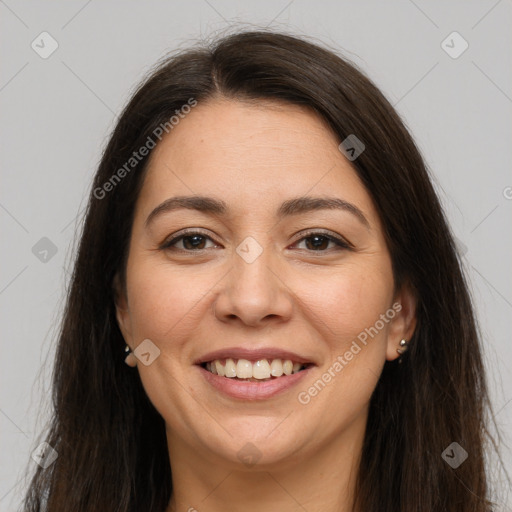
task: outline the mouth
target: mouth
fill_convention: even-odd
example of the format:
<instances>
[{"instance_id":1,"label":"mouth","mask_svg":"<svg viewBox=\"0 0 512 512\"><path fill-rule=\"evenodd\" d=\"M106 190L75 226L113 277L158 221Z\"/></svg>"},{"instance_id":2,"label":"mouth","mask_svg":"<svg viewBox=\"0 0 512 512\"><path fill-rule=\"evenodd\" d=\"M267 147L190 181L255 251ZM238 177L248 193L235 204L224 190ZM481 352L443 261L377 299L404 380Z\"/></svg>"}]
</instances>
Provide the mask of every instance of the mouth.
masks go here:
<instances>
[{"instance_id":1,"label":"mouth","mask_svg":"<svg viewBox=\"0 0 512 512\"><path fill-rule=\"evenodd\" d=\"M195 365L199 370L206 384L216 391L233 399L249 401L269 399L285 393L298 386L317 365L312 356L301 355L278 348L266 347L255 348L231 347L212 352L195 361Z\"/></svg>"},{"instance_id":2,"label":"mouth","mask_svg":"<svg viewBox=\"0 0 512 512\"><path fill-rule=\"evenodd\" d=\"M225 358L203 362L200 366L207 371L218 376L240 381L253 382L262 382L277 379L281 377L295 374L305 370L313 364L294 361L290 359L272 358L261 358L253 361L242 358L238 359L234 358Z\"/></svg>"}]
</instances>

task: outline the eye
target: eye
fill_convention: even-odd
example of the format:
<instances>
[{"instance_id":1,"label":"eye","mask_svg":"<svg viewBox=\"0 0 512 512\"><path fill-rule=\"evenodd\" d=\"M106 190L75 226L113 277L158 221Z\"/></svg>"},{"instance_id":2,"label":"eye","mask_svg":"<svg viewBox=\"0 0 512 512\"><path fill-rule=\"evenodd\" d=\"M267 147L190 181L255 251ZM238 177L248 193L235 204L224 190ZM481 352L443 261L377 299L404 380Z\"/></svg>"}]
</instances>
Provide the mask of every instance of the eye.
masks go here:
<instances>
[{"instance_id":1,"label":"eye","mask_svg":"<svg viewBox=\"0 0 512 512\"><path fill-rule=\"evenodd\" d=\"M214 248L216 244L209 236L197 231L189 231L191 232L186 232L172 238L164 243L160 248L163 249L175 249L183 251L198 251L210 248L213 246L207 246L208 241L212 242Z\"/></svg>"},{"instance_id":2,"label":"eye","mask_svg":"<svg viewBox=\"0 0 512 512\"><path fill-rule=\"evenodd\" d=\"M309 252L329 252L332 250L340 250L354 248L351 244L342 238L333 235L320 232L309 232L294 244L297 248L306 250ZM205 250L211 248L218 247L218 244L209 236L199 231L185 231L162 244L161 249L167 249L190 252ZM304 243L304 247L299 246Z\"/></svg>"},{"instance_id":3,"label":"eye","mask_svg":"<svg viewBox=\"0 0 512 512\"><path fill-rule=\"evenodd\" d=\"M338 250L345 249L349 249L352 247L350 243L342 239L332 235L319 232L312 232L300 239L296 244L297 245L304 243L306 250L310 251L327 252L333 249Z\"/></svg>"}]
</instances>

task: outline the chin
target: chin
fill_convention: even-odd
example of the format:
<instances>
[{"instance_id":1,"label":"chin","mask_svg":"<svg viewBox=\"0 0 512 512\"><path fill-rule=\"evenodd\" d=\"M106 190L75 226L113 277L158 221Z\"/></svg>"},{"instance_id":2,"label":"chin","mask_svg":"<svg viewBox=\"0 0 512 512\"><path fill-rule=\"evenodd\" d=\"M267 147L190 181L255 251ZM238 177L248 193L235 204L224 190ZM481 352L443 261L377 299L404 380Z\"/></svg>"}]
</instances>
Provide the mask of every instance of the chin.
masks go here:
<instances>
[{"instance_id":1,"label":"chin","mask_svg":"<svg viewBox=\"0 0 512 512\"><path fill-rule=\"evenodd\" d=\"M235 418L230 422L224 422L223 426L229 433L220 427L215 430L220 437L212 435L212 430L208 430L208 438L205 442L215 456L225 460L228 464L240 468L267 470L291 466L303 460L307 449L307 428L302 421L299 428L296 421L288 422L288 412L281 417L248 416Z\"/></svg>"}]
</instances>

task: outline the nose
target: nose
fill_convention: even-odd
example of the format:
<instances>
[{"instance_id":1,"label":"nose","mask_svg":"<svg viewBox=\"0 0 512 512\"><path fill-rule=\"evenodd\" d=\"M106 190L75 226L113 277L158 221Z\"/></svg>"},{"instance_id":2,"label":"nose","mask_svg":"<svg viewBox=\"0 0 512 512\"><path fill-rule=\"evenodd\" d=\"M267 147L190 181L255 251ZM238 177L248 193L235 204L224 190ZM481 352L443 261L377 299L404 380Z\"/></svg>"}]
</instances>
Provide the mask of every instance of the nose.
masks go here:
<instances>
[{"instance_id":1,"label":"nose","mask_svg":"<svg viewBox=\"0 0 512 512\"><path fill-rule=\"evenodd\" d=\"M254 261L246 260L235 251L232 258L233 268L221 282L222 284L213 306L216 318L224 322L240 322L248 326L261 327L274 323L287 321L291 316L293 308L293 295L291 291L286 285L286 279L279 273L279 268L271 254L271 249L265 249Z\"/></svg>"}]
</instances>

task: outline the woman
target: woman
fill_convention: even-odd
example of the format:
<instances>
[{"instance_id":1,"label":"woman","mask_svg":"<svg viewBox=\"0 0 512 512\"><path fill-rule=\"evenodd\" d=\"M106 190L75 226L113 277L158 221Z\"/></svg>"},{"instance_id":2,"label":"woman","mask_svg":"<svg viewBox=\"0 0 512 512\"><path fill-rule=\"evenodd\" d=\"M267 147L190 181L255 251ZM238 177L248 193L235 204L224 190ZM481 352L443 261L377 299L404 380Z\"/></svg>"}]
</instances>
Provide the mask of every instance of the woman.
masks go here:
<instances>
[{"instance_id":1,"label":"woman","mask_svg":"<svg viewBox=\"0 0 512 512\"><path fill-rule=\"evenodd\" d=\"M460 512L489 510L484 463L486 385L471 302L447 224L417 148L397 114L376 87L352 65L330 52L299 38L268 32L246 32L220 39L210 48L194 48L165 60L139 88L120 117L96 173L62 327L54 372L54 416L46 440L55 460L38 468L24 503L26 510L190 511L253 510Z\"/></svg>"}]
</instances>

